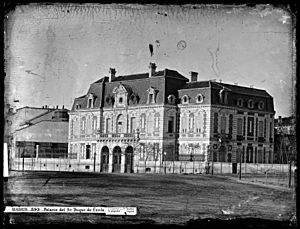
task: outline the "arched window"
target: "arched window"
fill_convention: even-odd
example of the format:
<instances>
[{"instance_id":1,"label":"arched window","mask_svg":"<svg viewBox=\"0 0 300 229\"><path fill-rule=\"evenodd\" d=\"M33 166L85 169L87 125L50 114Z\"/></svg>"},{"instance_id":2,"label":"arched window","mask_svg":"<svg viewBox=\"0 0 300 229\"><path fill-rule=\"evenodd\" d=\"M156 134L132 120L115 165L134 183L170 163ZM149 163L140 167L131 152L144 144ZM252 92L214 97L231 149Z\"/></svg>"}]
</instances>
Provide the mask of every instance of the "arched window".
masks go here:
<instances>
[{"instance_id":1,"label":"arched window","mask_svg":"<svg viewBox=\"0 0 300 229\"><path fill-rule=\"evenodd\" d=\"M203 103L204 99L204 96L202 94L198 94L196 97L196 102L199 103Z\"/></svg>"},{"instance_id":2,"label":"arched window","mask_svg":"<svg viewBox=\"0 0 300 229\"><path fill-rule=\"evenodd\" d=\"M258 107L260 110L264 109L264 103L265 102L261 101L258 103Z\"/></svg>"},{"instance_id":3,"label":"arched window","mask_svg":"<svg viewBox=\"0 0 300 229\"><path fill-rule=\"evenodd\" d=\"M81 108L81 105L77 103L76 102L75 108L76 110Z\"/></svg>"},{"instance_id":4,"label":"arched window","mask_svg":"<svg viewBox=\"0 0 300 229\"><path fill-rule=\"evenodd\" d=\"M87 96L87 108L93 108L94 104L94 100L95 96L91 93L90 92Z\"/></svg>"},{"instance_id":5,"label":"arched window","mask_svg":"<svg viewBox=\"0 0 300 229\"><path fill-rule=\"evenodd\" d=\"M189 97L186 95L185 94L182 98L182 104L188 104L189 102Z\"/></svg>"},{"instance_id":6,"label":"arched window","mask_svg":"<svg viewBox=\"0 0 300 229\"><path fill-rule=\"evenodd\" d=\"M152 87L151 87L147 90L148 94L148 99L147 103L149 104L156 103L156 99L158 91L156 90Z\"/></svg>"},{"instance_id":7,"label":"arched window","mask_svg":"<svg viewBox=\"0 0 300 229\"><path fill-rule=\"evenodd\" d=\"M176 99L174 95L169 95L168 98L168 103L173 104L175 103L175 99Z\"/></svg>"},{"instance_id":8,"label":"arched window","mask_svg":"<svg viewBox=\"0 0 300 229\"><path fill-rule=\"evenodd\" d=\"M241 98L240 97L237 101L237 106L239 107L243 107L243 99Z\"/></svg>"},{"instance_id":9,"label":"arched window","mask_svg":"<svg viewBox=\"0 0 300 229\"><path fill-rule=\"evenodd\" d=\"M249 99L248 102L248 108L253 109L254 107L254 101L251 99Z\"/></svg>"}]
</instances>

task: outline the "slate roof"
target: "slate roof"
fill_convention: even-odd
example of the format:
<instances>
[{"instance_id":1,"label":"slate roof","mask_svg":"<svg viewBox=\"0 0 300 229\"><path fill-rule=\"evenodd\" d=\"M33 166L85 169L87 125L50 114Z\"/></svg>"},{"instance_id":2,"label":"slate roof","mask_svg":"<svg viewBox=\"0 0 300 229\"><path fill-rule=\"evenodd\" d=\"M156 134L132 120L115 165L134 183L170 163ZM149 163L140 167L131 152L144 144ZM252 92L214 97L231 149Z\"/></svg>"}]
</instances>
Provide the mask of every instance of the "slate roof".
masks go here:
<instances>
[{"instance_id":1,"label":"slate roof","mask_svg":"<svg viewBox=\"0 0 300 229\"><path fill-rule=\"evenodd\" d=\"M253 88L236 85L229 84L216 82L212 81L198 81L196 82L189 82L181 89L194 89L199 88L210 87L216 89L222 89L222 87L225 87L226 88L234 93L241 94L245 94L255 96L272 98L273 97L264 90L255 88Z\"/></svg>"},{"instance_id":2,"label":"slate roof","mask_svg":"<svg viewBox=\"0 0 300 229\"><path fill-rule=\"evenodd\" d=\"M164 76L168 77L172 77L188 81L188 79L176 71L175 70L171 70L166 68L167 69L155 72L153 76L152 77ZM134 74L122 76L119 76L114 79L113 82L120 81L134 80L138 79L142 79L149 78L149 73L142 73L138 74Z\"/></svg>"}]
</instances>

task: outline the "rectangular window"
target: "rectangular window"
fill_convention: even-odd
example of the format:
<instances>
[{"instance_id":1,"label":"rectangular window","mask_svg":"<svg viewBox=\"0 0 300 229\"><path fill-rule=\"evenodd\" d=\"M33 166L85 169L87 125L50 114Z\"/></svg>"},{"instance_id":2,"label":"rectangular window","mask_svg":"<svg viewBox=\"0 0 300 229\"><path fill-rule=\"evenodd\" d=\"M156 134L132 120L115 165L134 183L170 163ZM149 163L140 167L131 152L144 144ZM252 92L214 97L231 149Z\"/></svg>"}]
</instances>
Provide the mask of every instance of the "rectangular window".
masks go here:
<instances>
[{"instance_id":1,"label":"rectangular window","mask_svg":"<svg viewBox=\"0 0 300 229\"><path fill-rule=\"evenodd\" d=\"M73 137L74 133L74 120L71 120L70 131L70 136Z\"/></svg>"},{"instance_id":2,"label":"rectangular window","mask_svg":"<svg viewBox=\"0 0 300 229\"><path fill-rule=\"evenodd\" d=\"M253 136L254 134L254 117L248 117L248 131L247 135L249 136Z\"/></svg>"},{"instance_id":3,"label":"rectangular window","mask_svg":"<svg viewBox=\"0 0 300 229\"><path fill-rule=\"evenodd\" d=\"M190 115L189 118L189 131L192 132L194 131L194 115Z\"/></svg>"},{"instance_id":4,"label":"rectangular window","mask_svg":"<svg viewBox=\"0 0 300 229\"><path fill-rule=\"evenodd\" d=\"M243 134L243 129L242 131L243 127L243 122L242 118L238 118L237 121L237 135L242 136Z\"/></svg>"},{"instance_id":5,"label":"rectangular window","mask_svg":"<svg viewBox=\"0 0 300 229\"><path fill-rule=\"evenodd\" d=\"M159 116L157 115L155 115L155 129L158 129L159 127Z\"/></svg>"},{"instance_id":6,"label":"rectangular window","mask_svg":"<svg viewBox=\"0 0 300 229\"><path fill-rule=\"evenodd\" d=\"M218 113L214 113L214 133L218 133Z\"/></svg>"},{"instance_id":7,"label":"rectangular window","mask_svg":"<svg viewBox=\"0 0 300 229\"><path fill-rule=\"evenodd\" d=\"M153 94L149 94L149 103L154 103L153 97L154 98Z\"/></svg>"},{"instance_id":8,"label":"rectangular window","mask_svg":"<svg viewBox=\"0 0 300 229\"><path fill-rule=\"evenodd\" d=\"M81 131L84 132L85 130L85 126L86 122L85 118L82 118L81 127Z\"/></svg>"},{"instance_id":9,"label":"rectangular window","mask_svg":"<svg viewBox=\"0 0 300 229\"><path fill-rule=\"evenodd\" d=\"M111 133L111 128L112 122L110 118L107 118L106 121L106 133Z\"/></svg>"},{"instance_id":10,"label":"rectangular window","mask_svg":"<svg viewBox=\"0 0 300 229\"><path fill-rule=\"evenodd\" d=\"M92 99L88 99L88 108L92 108Z\"/></svg>"},{"instance_id":11,"label":"rectangular window","mask_svg":"<svg viewBox=\"0 0 300 229\"><path fill-rule=\"evenodd\" d=\"M93 119L93 131L96 131L97 127L97 120L95 116Z\"/></svg>"},{"instance_id":12,"label":"rectangular window","mask_svg":"<svg viewBox=\"0 0 300 229\"><path fill-rule=\"evenodd\" d=\"M169 116L168 123L168 133L173 133L174 131L174 118L172 115L170 118Z\"/></svg>"},{"instance_id":13,"label":"rectangular window","mask_svg":"<svg viewBox=\"0 0 300 229\"><path fill-rule=\"evenodd\" d=\"M144 161L145 157L145 143L141 143L140 146L140 161Z\"/></svg>"},{"instance_id":14,"label":"rectangular window","mask_svg":"<svg viewBox=\"0 0 300 229\"><path fill-rule=\"evenodd\" d=\"M146 120L145 114L142 114L141 119L141 131L144 132L145 132L145 120L146 122L145 118Z\"/></svg>"},{"instance_id":15,"label":"rectangular window","mask_svg":"<svg viewBox=\"0 0 300 229\"><path fill-rule=\"evenodd\" d=\"M131 117L130 122L130 133L134 133L136 130L136 118L135 117Z\"/></svg>"},{"instance_id":16,"label":"rectangular window","mask_svg":"<svg viewBox=\"0 0 300 229\"><path fill-rule=\"evenodd\" d=\"M221 118L221 134L225 134L226 132L226 118L227 117L223 116Z\"/></svg>"},{"instance_id":17,"label":"rectangular window","mask_svg":"<svg viewBox=\"0 0 300 229\"><path fill-rule=\"evenodd\" d=\"M96 154L96 145L94 142L92 145L92 154L91 156L93 159Z\"/></svg>"},{"instance_id":18,"label":"rectangular window","mask_svg":"<svg viewBox=\"0 0 300 229\"><path fill-rule=\"evenodd\" d=\"M264 127L263 129L264 124L263 121L259 121L258 124L258 137L263 137L264 129L263 131Z\"/></svg>"},{"instance_id":19,"label":"rectangular window","mask_svg":"<svg viewBox=\"0 0 300 229\"><path fill-rule=\"evenodd\" d=\"M91 157L91 156L90 153L91 155L90 149L91 151L91 146L90 145L86 145L86 159L90 159Z\"/></svg>"},{"instance_id":20,"label":"rectangular window","mask_svg":"<svg viewBox=\"0 0 300 229\"><path fill-rule=\"evenodd\" d=\"M231 113L229 116L229 135L232 136L233 124L233 116Z\"/></svg>"},{"instance_id":21,"label":"rectangular window","mask_svg":"<svg viewBox=\"0 0 300 229\"><path fill-rule=\"evenodd\" d=\"M81 144L81 158L85 157L84 156L85 145L83 144Z\"/></svg>"}]
</instances>

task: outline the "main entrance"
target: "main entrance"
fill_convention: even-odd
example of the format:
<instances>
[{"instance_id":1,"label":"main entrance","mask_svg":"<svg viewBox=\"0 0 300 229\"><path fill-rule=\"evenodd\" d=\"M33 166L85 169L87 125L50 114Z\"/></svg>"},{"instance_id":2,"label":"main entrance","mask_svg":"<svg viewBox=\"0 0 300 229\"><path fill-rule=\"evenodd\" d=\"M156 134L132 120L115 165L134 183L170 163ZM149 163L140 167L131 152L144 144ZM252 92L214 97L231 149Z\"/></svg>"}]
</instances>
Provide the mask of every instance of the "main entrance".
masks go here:
<instances>
[{"instance_id":1,"label":"main entrance","mask_svg":"<svg viewBox=\"0 0 300 229\"><path fill-rule=\"evenodd\" d=\"M119 146L115 146L117 147L114 147L113 152L113 163L112 172L119 173L120 173L121 169L121 148Z\"/></svg>"},{"instance_id":2,"label":"main entrance","mask_svg":"<svg viewBox=\"0 0 300 229\"><path fill-rule=\"evenodd\" d=\"M104 146L101 151L101 163L100 172L108 172L109 162L109 150L107 146Z\"/></svg>"},{"instance_id":3,"label":"main entrance","mask_svg":"<svg viewBox=\"0 0 300 229\"><path fill-rule=\"evenodd\" d=\"M128 146L125 151L125 173L133 173L133 148L132 146Z\"/></svg>"}]
</instances>

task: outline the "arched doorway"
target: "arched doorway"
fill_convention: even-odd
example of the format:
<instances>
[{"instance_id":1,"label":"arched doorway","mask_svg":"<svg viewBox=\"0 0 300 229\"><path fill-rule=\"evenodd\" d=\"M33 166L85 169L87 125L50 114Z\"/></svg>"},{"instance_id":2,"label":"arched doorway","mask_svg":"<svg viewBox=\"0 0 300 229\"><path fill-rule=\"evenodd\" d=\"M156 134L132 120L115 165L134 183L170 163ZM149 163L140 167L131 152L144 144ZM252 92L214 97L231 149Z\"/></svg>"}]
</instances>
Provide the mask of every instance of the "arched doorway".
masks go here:
<instances>
[{"instance_id":1,"label":"arched doorway","mask_svg":"<svg viewBox=\"0 0 300 229\"><path fill-rule=\"evenodd\" d=\"M132 146L128 146L125 151L125 171L123 172L128 173L133 173L133 148Z\"/></svg>"},{"instance_id":2,"label":"arched doorway","mask_svg":"<svg viewBox=\"0 0 300 229\"><path fill-rule=\"evenodd\" d=\"M105 147L102 147L101 154L101 161L100 172L108 172L109 162L109 150L107 146L103 146Z\"/></svg>"},{"instance_id":3,"label":"arched doorway","mask_svg":"<svg viewBox=\"0 0 300 229\"><path fill-rule=\"evenodd\" d=\"M120 173L121 167L121 148L119 146L115 146L117 147L114 147L113 152L113 163L112 172Z\"/></svg>"}]
</instances>

